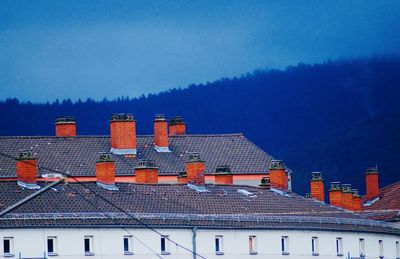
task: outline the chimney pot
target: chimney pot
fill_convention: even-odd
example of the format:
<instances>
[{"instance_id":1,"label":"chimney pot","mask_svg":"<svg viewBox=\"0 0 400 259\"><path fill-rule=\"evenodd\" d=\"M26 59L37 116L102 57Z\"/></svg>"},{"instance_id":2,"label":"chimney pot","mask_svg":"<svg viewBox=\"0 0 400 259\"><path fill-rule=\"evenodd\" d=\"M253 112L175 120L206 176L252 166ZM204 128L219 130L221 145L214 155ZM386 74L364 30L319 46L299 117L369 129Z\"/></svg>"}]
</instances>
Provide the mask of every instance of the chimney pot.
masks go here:
<instances>
[{"instance_id":1,"label":"chimney pot","mask_svg":"<svg viewBox=\"0 0 400 259\"><path fill-rule=\"evenodd\" d=\"M110 122L110 129L111 147L110 151L115 154L120 155L136 155L137 150L136 133L136 122L132 114L126 113L117 113L112 115Z\"/></svg>"},{"instance_id":2,"label":"chimney pot","mask_svg":"<svg viewBox=\"0 0 400 259\"><path fill-rule=\"evenodd\" d=\"M158 152L171 152L169 149L168 128L168 124L165 118L165 114L158 114L155 116L154 125L154 140L155 150Z\"/></svg>"},{"instance_id":3,"label":"chimney pot","mask_svg":"<svg viewBox=\"0 0 400 259\"><path fill-rule=\"evenodd\" d=\"M56 137L76 137L76 121L74 117L72 116L65 116L63 117L57 117L56 120L55 125Z\"/></svg>"},{"instance_id":4,"label":"chimney pot","mask_svg":"<svg viewBox=\"0 0 400 259\"><path fill-rule=\"evenodd\" d=\"M175 117L174 117L170 120L169 131L170 136L178 135L182 135L186 134L186 125L184 121L182 116L177 116Z\"/></svg>"},{"instance_id":5,"label":"chimney pot","mask_svg":"<svg viewBox=\"0 0 400 259\"><path fill-rule=\"evenodd\" d=\"M153 184L157 184L158 182L158 168L152 160L139 160L135 169L135 179L136 183Z\"/></svg>"}]
</instances>

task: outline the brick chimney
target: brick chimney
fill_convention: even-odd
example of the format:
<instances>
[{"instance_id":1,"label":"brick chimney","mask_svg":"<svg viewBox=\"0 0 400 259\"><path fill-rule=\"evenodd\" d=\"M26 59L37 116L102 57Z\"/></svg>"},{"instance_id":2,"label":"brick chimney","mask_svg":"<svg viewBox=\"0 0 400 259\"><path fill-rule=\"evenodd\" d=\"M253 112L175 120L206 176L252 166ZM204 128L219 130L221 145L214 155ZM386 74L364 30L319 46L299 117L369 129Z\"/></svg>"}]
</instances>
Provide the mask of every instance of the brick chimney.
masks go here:
<instances>
[{"instance_id":1,"label":"brick chimney","mask_svg":"<svg viewBox=\"0 0 400 259\"><path fill-rule=\"evenodd\" d=\"M57 137L76 137L76 122L74 117L70 116L65 116L67 117L60 117L56 118L55 127L56 138Z\"/></svg>"},{"instance_id":2,"label":"brick chimney","mask_svg":"<svg viewBox=\"0 0 400 259\"><path fill-rule=\"evenodd\" d=\"M137 150L136 133L136 122L132 114L124 113L118 114L113 114L111 118L110 124L111 152L115 154L122 155L136 155Z\"/></svg>"},{"instance_id":3,"label":"brick chimney","mask_svg":"<svg viewBox=\"0 0 400 259\"><path fill-rule=\"evenodd\" d=\"M379 175L378 171L376 167L370 167L371 168L368 168L366 174L365 172L366 180L366 200L369 201L379 197Z\"/></svg>"},{"instance_id":4,"label":"brick chimney","mask_svg":"<svg viewBox=\"0 0 400 259\"><path fill-rule=\"evenodd\" d=\"M357 189L354 189L352 190L353 194L353 208L352 210L356 212L358 212L362 211L362 200L360 195L359 194Z\"/></svg>"},{"instance_id":5,"label":"brick chimney","mask_svg":"<svg viewBox=\"0 0 400 259\"><path fill-rule=\"evenodd\" d=\"M204 173L205 169L205 163L200 158L200 154L198 153L190 153L186 162L186 170L188 183L203 185L205 184L205 177Z\"/></svg>"},{"instance_id":6,"label":"brick chimney","mask_svg":"<svg viewBox=\"0 0 400 259\"><path fill-rule=\"evenodd\" d=\"M140 160L135 168L135 179L136 183L151 184L157 184L158 182L158 167L156 167L154 161L148 160Z\"/></svg>"},{"instance_id":7,"label":"brick chimney","mask_svg":"<svg viewBox=\"0 0 400 259\"><path fill-rule=\"evenodd\" d=\"M186 171L181 171L177 177L177 182L180 184L187 184L188 180L187 176Z\"/></svg>"},{"instance_id":8,"label":"brick chimney","mask_svg":"<svg viewBox=\"0 0 400 259\"><path fill-rule=\"evenodd\" d=\"M32 151L30 150L20 150L16 164L17 183L21 186L30 189L38 189L41 187L37 185L37 160L33 155Z\"/></svg>"},{"instance_id":9,"label":"brick chimney","mask_svg":"<svg viewBox=\"0 0 400 259\"><path fill-rule=\"evenodd\" d=\"M349 210L353 210L353 194L351 186L351 184L342 184L342 208Z\"/></svg>"},{"instance_id":10,"label":"brick chimney","mask_svg":"<svg viewBox=\"0 0 400 259\"><path fill-rule=\"evenodd\" d=\"M216 172L214 174L215 180L215 184L228 185L232 185L233 183L233 175L228 165L221 165L223 166L219 166L216 168Z\"/></svg>"},{"instance_id":11,"label":"brick chimney","mask_svg":"<svg viewBox=\"0 0 400 259\"><path fill-rule=\"evenodd\" d=\"M331 185L329 191L329 200L331 205L339 207L342 207L342 189L340 185L340 182L331 182Z\"/></svg>"},{"instance_id":12,"label":"brick chimney","mask_svg":"<svg viewBox=\"0 0 400 259\"><path fill-rule=\"evenodd\" d=\"M269 176L272 188L276 188L284 190L288 190L288 177L285 166L282 160L272 160L270 164L269 171Z\"/></svg>"},{"instance_id":13,"label":"brick chimney","mask_svg":"<svg viewBox=\"0 0 400 259\"><path fill-rule=\"evenodd\" d=\"M310 181L311 196L312 198L323 202L325 201L324 190L324 181L322 177L322 173L320 172L312 172L312 177Z\"/></svg>"},{"instance_id":14,"label":"brick chimney","mask_svg":"<svg viewBox=\"0 0 400 259\"><path fill-rule=\"evenodd\" d=\"M178 135L182 135L186 134L186 125L182 117L183 116L177 116L175 117L174 117L170 120L169 131L170 136Z\"/></svg>"},{"instance_id":15,"label":"brick chimney","mask_svg":"<svg viewBox=\"0 0 400 259\"><path fill-rule=\"evenodd\" d=\"M97 185L110 190L117 190L117 188L115 185L115 163L113 159L112 158L111 154L105 153L101 153L97 162L96 163L96 171Z\"/></svg>"},{"instance_id":16,"label":"brick chimney","mask_svg":"<svg viewBox=\"0 0 400 259\"><path fill-rule=\"evenodd\" d=\"M166 118L165 120L165 115L161 114L157 114L154 121L154 138L155 150L158 152L172 152L169 150L168 129L168 124Z\"/></svg>"},{"instance_id":17,"label":"brick chimney","mask_svg":"<svg viewBox=\"0 0 400 259\"><path fill-rule=\"evenodd\" d=\"M268 191L271 187L270 181L269 177L263 177L261 180L261 184L258 186L263 189L268 189Z\"/></svg>"}]
</instances>

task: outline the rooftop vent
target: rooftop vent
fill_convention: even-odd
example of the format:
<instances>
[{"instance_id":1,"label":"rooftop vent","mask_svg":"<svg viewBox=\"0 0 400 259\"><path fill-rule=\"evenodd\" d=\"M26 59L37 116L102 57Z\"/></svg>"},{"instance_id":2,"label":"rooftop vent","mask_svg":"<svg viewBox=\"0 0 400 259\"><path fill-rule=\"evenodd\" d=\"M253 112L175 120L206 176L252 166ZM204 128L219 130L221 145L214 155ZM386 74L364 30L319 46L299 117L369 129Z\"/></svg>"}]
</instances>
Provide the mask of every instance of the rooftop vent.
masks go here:
<instances>
[{"instance_id":1,"label":"rooftop vent","mask_svg":"<svg viewBox=\"0 0 400 259\"><path fill-rule=\"evenodd\" d=\"M200 153L196 152L190 152L188 156L187 162L203 162L200 157Z\"/></svg>"},{"instance_id":2,"label":"rooftop vent","mask_svg":"<svg viewBox=\"0 0 400 259\"><path fill-rule=\"evenodd\" d=\"M111 154L109 153L103 152L105 153L101 152L99 156L99 157L98 161L101 162L110 162L114 161Z\"/></svg>"},{"instance_id":3,"label":"rooftop vent","mask_svg":"<svg viewBox=\"0 0 400 259\"><path fill-rule=\"evenodd\" d=\"M330 191L342 191L342 189L340 185L340 182L331 182L330 185L331 185L330 187Z\"/></svg>"},{"instance_id":4,"label":"rooftop vent","mask_svg":"<svg viewBox=\"0 0 400 259\"><path fill-rule=\"evenodd\" d=\"M129 113L114 113L111 118L111 121L135 121L135 119L133 115Z\"/></svg>"},{"instance_id":5,"label":"rooftop vent","mask_svg":"<svg viewBox=\"0 0 400 259\"><path fill-rule=\"evenodd\" d=\"M270 167L270 169L285 169L285 165L282 160L278 160L274 159L275 160L271 160Z\"/></svg>"},{"instance_id":6,"label":"rooftop vent","mask_svg":"<svg viewBox=\"0 0 400 259\"><path fill-rule=\"evenodd\" d=\"M352 184L342 184L342 191L345 193L351 193L352 192L351 185Z\"/></svg>"},{"instance_id":7,"label":"rooftop vent","mask_svg":"<svg viewBox=\"0 0 400 259\"><path fill-rule=\"evenodd\" d=\"M311 181L321 181L323 180L322 173L320 172L312 172L312 176Z\"/></svg>"},{"instance_id":8,"label":"rooftop vent","mask_svg":"<svg viewBox=\"0 0 400 259\"><path fill-rule=\"evenodd\" d=\"M166 121L166 119L165 114L156 114L155 119L155 121Z\"/></svg>"},{"instance_id":9,"label":"rooftop vent","mask_svg":"<svg viewBox=\"0 0 400 259\"><path fill-rule=\"evenodd\" d=\"M18 153L18 159L21 160L30 160L34 159L33 153L32 151L28 149L23 149L25 150L19 150Z\"/></svg>"},{"instance_id":10,"label":"rooftop vent","mask_svg":"<svg viewBox=\"0 0 400 259\"><path fill-rule=\"evenodd\" d=\"M260 188L270 189L271 187L270 181L269 177L263 177L261 180Z\"/></svg>"}]
</instances>

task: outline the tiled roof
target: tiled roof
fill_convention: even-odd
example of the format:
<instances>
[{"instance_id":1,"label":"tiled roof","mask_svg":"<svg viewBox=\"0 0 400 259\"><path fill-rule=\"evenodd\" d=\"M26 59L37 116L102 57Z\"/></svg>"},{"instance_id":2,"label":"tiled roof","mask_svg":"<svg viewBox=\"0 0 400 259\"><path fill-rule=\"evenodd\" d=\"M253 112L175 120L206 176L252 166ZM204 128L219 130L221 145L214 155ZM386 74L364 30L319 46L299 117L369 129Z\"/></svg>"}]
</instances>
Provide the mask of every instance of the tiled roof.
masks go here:
<instances>
[{"instance_id":1,"label":"tiled roof","mask_svg":"<svg viewBox=\"0 0 400 259\"><path fill-rule=\"evenodd\" d=\"M272 158L266 153L251 142L241 134L225 134L221 135L185 135L173 136L169 138L171 153L159 153L154 150L153 136L137 136L137 143L138 153L136 158L131 158L120 155L114 155L116 166L116 175L132 175L138 159L147 159L154 160L159 169L159 175L176 175L185 168L185 162L189 152L199 152L206 165L205 173L214 173L217 166L229 164L234 174L265 174ZM74 138L52 137L0 137L0 152L16 157L20 149L31 149L38 159L38 165L69 173L76 176L95 176L95 165L100 152L107 152L111 149L109 136L79 136ZM15 161L0 156L0 177L15 177ZM49 173L45 170L39 170L38 174Z\"/></svg>"},{"instance_id":2,"label":"tiled roof","mask_svg":"<svg viewBox=\"0 0 400 259\"><path fill-rule=\"evenodd\" d=\"M347 231L358 231L400 234L400 230L388 223L379 222L368 220L357 214L300 196L294 193L283 195L275 191L246 186L205 185L206 192L200 192L189 185L167 184L150 185L125 183L117 183L118 191L109 191L98 186L93 182L87 182L83 186L77 183L59 184L0 218L0 228L29 227L80 227L84 226L99 227L116 227L121 224L133 227L143 227L139 223L98 197L97 193L146 223L156 227L187 227L222 228L309 229L317 229ZM0 182L0 211L34 192L34 190L23 189L17 185L15 181Z\"/></svg>"},{"instance_id":3,"label":"tiled roof","mask_svg":"<svg viewBox=\"0 0 400 259\"><path fill-rule=\"evenodd\" d=\"M400 220L400 181L380 189L379 199L369 206L364 206L364 214L373 219L382 220Z\"/></svg>"}]
</instances>

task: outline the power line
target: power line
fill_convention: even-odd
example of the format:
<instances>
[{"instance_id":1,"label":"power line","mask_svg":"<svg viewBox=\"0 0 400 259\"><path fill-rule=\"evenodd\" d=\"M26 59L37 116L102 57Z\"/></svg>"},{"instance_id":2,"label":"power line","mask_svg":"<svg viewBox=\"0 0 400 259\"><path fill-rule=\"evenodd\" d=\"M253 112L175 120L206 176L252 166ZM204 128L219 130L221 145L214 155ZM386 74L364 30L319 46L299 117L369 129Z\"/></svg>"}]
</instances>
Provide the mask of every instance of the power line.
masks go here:
<instances>
[{"instance_id":1,"label":"power line","mask_svg":"<svg viewBox=\"0 0 400 259\"><path fill-rule=\"evenodd\" d=\"M111 206L115 208L125 214L129 217L135 220L145 227L159 235L160 237L164 237L167 240L179 247L201 258L205 259L207 258L199 254L171 239L169 237L162 234L158 231L146 223L139 219L135 217L122 208L108 200L108 199L97 193L92 189L77 179L77 178L70 174L66 172L61 172L57 170L43 166L41 166L37 165L38 169L43 169L48 171L66 176L75 180L75 182L81 185L92 192L93 194ZM30 164L29 162L22 160L20 160L12 156L2 152L0 152L0 155L16 161L20 161L25 163Z\"/></svg>"}]
</instances>

